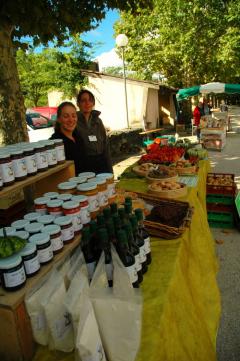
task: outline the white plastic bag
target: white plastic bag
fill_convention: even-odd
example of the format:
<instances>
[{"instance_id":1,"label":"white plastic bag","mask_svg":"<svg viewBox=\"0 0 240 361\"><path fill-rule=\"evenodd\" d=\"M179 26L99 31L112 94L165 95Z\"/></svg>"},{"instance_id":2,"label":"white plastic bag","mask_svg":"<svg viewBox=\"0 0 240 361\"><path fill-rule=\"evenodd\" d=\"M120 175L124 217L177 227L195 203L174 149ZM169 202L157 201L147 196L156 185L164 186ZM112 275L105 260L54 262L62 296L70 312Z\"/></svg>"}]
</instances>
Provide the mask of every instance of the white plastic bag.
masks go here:
<instances>
[{"instance_id":1,"label":"white plastic bag","mask_svg":"<svg viewBox=\"0 0 240 361\"><path fill-rule=\"evenodd\" d=\"M136 357L140 344L141 334L142 304L142 298L140 290L132 288L127 271L118 256L113 246L112 248L113 276L113 288L106 287L107 283L105 271L104 256L101 256L90 287L90 297L92 301L103 345L108 361L134 361Z\"/></svg>"}]
</instances>

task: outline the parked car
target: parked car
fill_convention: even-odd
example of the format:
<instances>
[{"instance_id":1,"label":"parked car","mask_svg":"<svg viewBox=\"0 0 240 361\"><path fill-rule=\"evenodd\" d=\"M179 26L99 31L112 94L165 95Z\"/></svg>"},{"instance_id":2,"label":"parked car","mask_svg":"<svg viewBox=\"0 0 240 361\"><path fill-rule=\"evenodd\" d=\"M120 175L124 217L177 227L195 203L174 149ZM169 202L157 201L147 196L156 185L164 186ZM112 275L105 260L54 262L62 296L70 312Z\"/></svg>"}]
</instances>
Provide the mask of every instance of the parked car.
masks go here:
<instances>
[{"instance_id":1,"label":"parked car","mask_svg":"<svg viewBox=\"0 0 240 361\"><path fill-rule=\"evenodd\" d=\"M30 142L35 142L41 140L49 139L54 132L54 122L48 118L38 113L31 113L27 112L26 115L27 128Z\"/></svg>"},{"instance_id":2,"label":"parked car","mask_svg":"<svg viewBox=\"0 0 240 361\"><path fill-rule=\"evenodd\" d=\"M52 120L53 121L55 121L57 117L57 107L50 107L46 106L44 107L35 107L31 108L32 112L36 112Z\"/></svg>"}]
</instances>

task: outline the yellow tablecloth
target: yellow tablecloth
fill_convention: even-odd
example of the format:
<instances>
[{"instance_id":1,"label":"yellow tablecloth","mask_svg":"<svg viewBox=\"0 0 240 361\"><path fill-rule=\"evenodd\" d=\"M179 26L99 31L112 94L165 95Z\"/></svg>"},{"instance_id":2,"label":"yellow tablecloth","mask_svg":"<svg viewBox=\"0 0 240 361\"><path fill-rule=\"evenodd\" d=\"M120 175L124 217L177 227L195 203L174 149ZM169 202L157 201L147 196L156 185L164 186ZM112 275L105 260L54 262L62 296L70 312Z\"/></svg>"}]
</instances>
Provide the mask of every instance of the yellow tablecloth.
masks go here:
<instances>
[{"instance_id":1,"label":"yellow tablecloth","mask_svg":"<svg viewBox=\"0 0 240 361\"><path fill-rule=\"evenodd\" d=\"M194 188L189 188L187 197L182 200L188 200L195 209L190 228L178 240L164 240L152 237L151 244L153 261L146 275L142 286L144 301L141 347L138 354L137 361L216 361L216 336L220 314L220 298L216 280L216 274L218 266L214 248L214 241L208 226L206 211L206 175L210 167L208 161L202 161L200 164L198 186ZM34 361L74 360L73 354L65 355L61 353L51 353L39 347ZM142 191L146 189L145 181L138 179L120 181L120 187L135 191Z\"/></svg>"}]
</instances>

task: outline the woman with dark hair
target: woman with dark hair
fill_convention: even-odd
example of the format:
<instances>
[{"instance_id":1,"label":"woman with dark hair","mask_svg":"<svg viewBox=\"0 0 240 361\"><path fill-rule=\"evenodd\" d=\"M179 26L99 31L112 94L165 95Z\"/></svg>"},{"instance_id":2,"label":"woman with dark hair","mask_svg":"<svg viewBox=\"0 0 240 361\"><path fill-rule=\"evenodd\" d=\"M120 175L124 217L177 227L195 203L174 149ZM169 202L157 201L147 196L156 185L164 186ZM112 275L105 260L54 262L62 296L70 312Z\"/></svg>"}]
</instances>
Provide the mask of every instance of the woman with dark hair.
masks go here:
<instances>
[{"instance_id":1,"label":"woman with dark hair","mask_svg":"<svg viewBox=\"0 0 240 361\"><path fill-rule=\"evenodd\" d=\"M58 106L57 113L57 119L55 125L55 131L53 135L52 135L50 139L62 139L64 144L66 159L69 160L73 160L75 164L75 169L76 175L81 172L86 170L85 163L84 148L83 143L76 129L77 121L77 113L75 105L71 102L65 101Z\"/></svg>"},{"instance_id":2,"label":"woman with dark hair","mask_svg":"<svg viewBox=\"0 0 240 361\"><path fill-rule=\"evenodd\" d=\"M84 89L79 92L77 99L77 104L80 110L77 114L78 117L77 128L80 137L84 145L84 149L86 157L86 164L87 170L92 171L96 173L113 172L108 141L105 129L101 119L99 118L100 112L95 110L94 111L95 100L94 95L88 90Z\"/></svg>"}]
</instances>

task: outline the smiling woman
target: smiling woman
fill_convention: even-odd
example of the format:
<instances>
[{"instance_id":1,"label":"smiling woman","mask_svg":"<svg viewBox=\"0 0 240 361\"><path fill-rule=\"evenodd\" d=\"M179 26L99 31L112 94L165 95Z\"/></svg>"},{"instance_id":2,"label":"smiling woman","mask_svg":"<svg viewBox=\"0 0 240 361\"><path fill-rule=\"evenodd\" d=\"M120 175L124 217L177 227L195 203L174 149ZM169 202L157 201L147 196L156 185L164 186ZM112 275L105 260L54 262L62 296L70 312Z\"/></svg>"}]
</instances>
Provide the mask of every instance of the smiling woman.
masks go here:
<instances>
[{"instance_id":1,"label":"smiling woman","mask_svg":"<svg viewBox=\"0 0 240 361\"><path fill-rule=\"evenodd\" d=\"M62 139L64 144L66 159L69 160L73 160L75 164L75 170L76 174L77 174L85 170L84 158L84 152L83 143L80 138L77 131L76 132L77 116L76 107L70 102L64 102L59 105L57 112L57 120L55 126L55 131L51 138L52 139Z\"/></svg>"}]
</instances>

